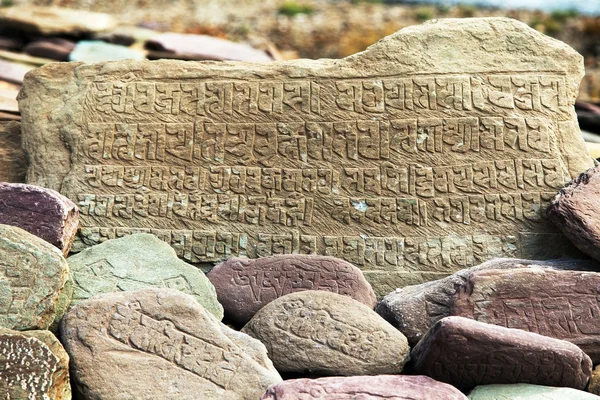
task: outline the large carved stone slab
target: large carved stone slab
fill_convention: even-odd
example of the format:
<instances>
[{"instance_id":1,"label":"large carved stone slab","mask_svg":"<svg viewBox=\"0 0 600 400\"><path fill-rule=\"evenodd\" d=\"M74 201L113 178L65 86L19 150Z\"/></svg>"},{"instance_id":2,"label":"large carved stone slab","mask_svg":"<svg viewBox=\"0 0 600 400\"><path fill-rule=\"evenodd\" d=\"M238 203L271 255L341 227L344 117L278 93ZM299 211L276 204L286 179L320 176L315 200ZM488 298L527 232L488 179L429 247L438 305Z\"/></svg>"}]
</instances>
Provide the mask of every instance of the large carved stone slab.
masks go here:
<instances>
[{"instance_id":1,"label":"large carved stone slab","mask_svg":"<svg viewBox=\"0 0 600 400\"><path fill-rule=\"evenodd\" d=\"M582 57L566 45L511 19L451 19L407 28L346 59L268 63L148 61L128 61L94 64L50 64L28 74L19 97L25 146L32 162L27 181L62 191L79 205L82 215L81 241L84 246L139 231L155 233L176 248L178 255L193 263L220 261L231 256L256 257L290 253L338 256L362 268L380 296L398 287L438 278L496 256L546 258L564 255L567 243L544 215L545 207L562 185L592 165L579 132L573 106L583 71Z\"/></svg>"},{"instance_id":2,"label":"large carved stone slab","mask_svg":"<svg viewBox=\"0 0 600 400\"><path fill-rule=\"evenodd\" d=\"M145 289L137 291L103 294L77 304L63 318L60 325L61 339L72 360L71 368L75 387L81 398L102 400L125 399L154 399L201 400L257 400L270 385L280 382L281 378L268 358L266 349L261 343L249 336L233 330L222 324L191 296L172 289Z\"/></svg>"},{"instance_id":3,"label":"large carved stone slab","mask_svg":"<svg viewBox=\"0 0 600 400\"><path fill-rule=\"evenodd\" d=\"M9 329L0 328L0 397L4 399L19 400L41 400L45 399L60 400L71 400L71 391L69 379L69 358L66 352L56 337L48 331L40 331L36 330L23 332L14 331Z\"/></svg>"}]
</instances>

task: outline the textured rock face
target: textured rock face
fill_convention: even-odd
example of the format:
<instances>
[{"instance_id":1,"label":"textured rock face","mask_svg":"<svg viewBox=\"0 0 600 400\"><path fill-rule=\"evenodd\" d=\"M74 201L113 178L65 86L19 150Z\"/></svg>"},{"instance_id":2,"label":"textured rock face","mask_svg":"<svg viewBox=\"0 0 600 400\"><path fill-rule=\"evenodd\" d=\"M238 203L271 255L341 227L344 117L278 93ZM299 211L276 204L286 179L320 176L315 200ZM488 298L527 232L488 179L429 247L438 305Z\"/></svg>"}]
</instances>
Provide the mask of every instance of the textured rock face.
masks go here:
<instances>
[{"instance_id":1,"label":"textured rock face","mask_svg":"<svg viewBox=\"0 0 600 400\"><path fill-rule=\"evenodd\" d=\"M598 197L600 190L600 166L596 166L583 173L560 191L548 209L549 216L571 241L582 251L600 261L600 217L597 212L599 208Z\"/></svg>"},{"instance_id":2,"label":"textured rock face","mask_svg":"<svg viewBox=\"0 0 600 400\"><path fill-rule=\"evenodd\" d=\"M0 397L4 399L19 400L71 400L71 390L69 380L69 357L58 340L49 331L31 331L21 332L0 328Z\"/></svg>"},{"instance_id":3,"label":"textured rock face","mask_svg":"<svg viewBox=\"0 0 600 400\"><path fill-rule=\"evenodd\" d=\"M207 275L215 287L219 301L224 307L228 318L238 324L243 325L249 321L256 312L269 302L284 295L305 290L322 290L349 296L373 309L376 303L376 298L370 285L365 279L360 269L343 260L332 257L301 255L282 255L263 258L256 260L241 258L232 258L214 267Z\"/></svg>"},{"instance_id":4,"label":"textured rock face","mask_svg":"<svg viewBox=\"0 0 600 400\"><path fill-rule=\"evenodd\" d=\"M530 383L539 385L571 387L577 389L584 389L591 374L592 363L589 357L576 346L571 343L516 329L512 329L484 323L461 317L446 317L436 323L411 352L411 371L417 374L427 375L437 380L451 384L463 391L468 391L479 385L511 383Z\"/></svg>"},{"instance_id":5,"label":"textured rock face","mask_svg":"<svg viewBox=\"0 0 600 400\"><path fill-rule=\"evenodd\" d=\"M592 165L580 135L573 106L583 71L582 57L569 47L517 21L506 19L449 19L403 29L348 59L260 63L227 62L129 61L84 65L72 63L47 65L30 73L19 96L24 144L32 159L28 182L59 190L78 204L82 212L79 248L136 232L154 232L175 248L179 256L193 263L221 261L235 255L255 258L280 254L314 254L340 257L364 270L377 295L385 295L396 288L435 279L495 257L555 258L569 252L567 241L545 216L545 208L560 187Z\"/></svg>"},{"instance_id":6,"label":"textured rock face","mask_svg":"<svg viewBox=\"0 0 600 400\"><path fill-rule=\"evenodd\" d=\"M288 380L270 387L260 400L284 400L349 399L372 400L380 399L393 400L464 400L468 398L455 388L447 384L442 383L425 376L404 376L381 375L377 376L334 377L315 379L298 379Z\"/></svg>"},{"instance_id":7,"label":"textured rock face","mask_svg":"<svg viewBox=\"0 0 600 400\"><path fill-rule=\"evenodd\" d=\"M63 318L60 328L61 338L72 360L71 369L76 388L83 399L112 400L155 398L158 394L161 399L254 400L260 397L269 386L282 380L267 357L265 346L248 336L232 330L219 322L192 297L172 289L147 289L139 291L112 293L98 296L75 305Z\"/></svg>"},{"instance_id":8,"label":"textured rock face","mask_svg":"<svg viewBox=\"0 0 600 400\"><path fill-rule=\"evenodd\" d=\"M47 329L57 316L57 302L62 292L69 273L67 263L58 249L41 239L17 227L5 225L0 225L0 282L0 327L19 330Z\"/></svg>"},{"instance_id":9,"label":"textured rock face","mask_svg":"<svg viewBox=\"0 0 600 400\"><path fill-rule=\"evenodd\" d=\"M600 362L600 328L597 323L597 317L600 312L600 272L556 271L535 268L529 269L476 271L469 275L453 297L450 314L474 319L483 322L519 329L569 341L577 345L589 355L594 362Z\"/></svg>"},{"instance_id":10,"label":"textured rock face","mask_svg":"<svg viewBox=\"0 0 600 400\"><path fill-rule=\"evenodd\" d=\"M494 385L489 385L479 386L469 393L468 400L505 400L516 399L539 400L600 400L600 397L594 395L586 392L570 388L562 388L536 385L526 384L498 384Z\"/></svg>"},{"instance_id":11,"label":"textured rock face","mask_svg":"<svg viewBox=\"0 0 600 400\"><path fill-rule=\"evenodd\" d=\"M217 300L215 289L204 273L193 266L179 260L171 247L154 236L149 234L137 234L126 237L108 241L90 248L68 258L69 265L73 280L73 305L98 294L122 291L129 291L155 287L176 289L193 296L205 309L213 314L220 321L223 317L223 308Z\"/></svg>"},{"instance_id":12,"label":"textured rock face","mask_svg":"<svg viewBox=\"0 0 600 400\"><path fill-rule=\"evenodd\" d=\"M275 366L281 372L313 373L327 375L363 375L396 374L401 372L406 361L409 350L405 337L368 307L348 297L328 292L318 291L303 291L281 297L271 302L261 309L242 330L264 343Z\"/></svg>"},{"instance_id":13,"label":"textured rock face","mask_svg":"<svg viewBox=\"0 0 600 400\"><path fill-rule=\"evenodd\" d=\"M27 164L24 153L21 147L21 135L19 122L12 122L0 121L0 182L24 182L27 168ZM0 64L1 69L5 66Z\"/></svg>"},{"instance_id":14,"label":"textured rock face","mask_svg":"<svg viewBox=\"0 0 600 400\"><path fill-rule=\"evenodd\" d=\"M589 392L596 395L600 395L600 366L596 366L592 372L587 390Z\"/></svg>"},{"instance_id":15,"label":"textured rock face","mask_svg":"<svg viewBox=\"0 0 600 400\"><path fill-rule=\"evenodd\" d=\"M54 190L29 185L14 183L0 183L0 224L17 226L41 238L60 249L65 257L69 252L78 227L79 219L79 213L74 203L70 200Z\"/></svg>"},{"instance_id":16,"label":"textured rock face","mask_svg":"<svg viewBox=\"0 0 600 400\"><path fill-rule=\"evenodd\" d=\"M582 260L561 260L541 261L518 259L494 259L469 269L462 270L450 276L434 281L399 289L387 295L377 306L374 310L398 329L406 336L411 346L415 346L432 325L440 319L451 315L451 308L454 296L462 285L468 280L468 276L475 271L497 269L543 268L547 269L565 270L595 271L600 270L600 264L594 261Z\"/></svg>"}]
</instances>

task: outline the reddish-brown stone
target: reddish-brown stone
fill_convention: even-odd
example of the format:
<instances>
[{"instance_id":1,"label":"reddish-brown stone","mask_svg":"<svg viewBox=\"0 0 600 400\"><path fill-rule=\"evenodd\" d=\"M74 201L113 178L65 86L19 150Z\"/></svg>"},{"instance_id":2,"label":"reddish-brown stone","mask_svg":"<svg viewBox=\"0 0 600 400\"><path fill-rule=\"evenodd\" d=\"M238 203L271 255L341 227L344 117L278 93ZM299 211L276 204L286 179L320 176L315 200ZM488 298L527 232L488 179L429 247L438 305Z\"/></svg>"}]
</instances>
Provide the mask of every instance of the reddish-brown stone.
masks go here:
<instances>
[{"instance_id":1,"label":"reddish-brown stone","mask_svg":"<svg viewBox=\"0 0 600 400\"><path fill-rule=\"evenodd\" d=\"M448 383L463 391L468 391L479 385L506 383L529 383L538 385L571 387L577 389L584 389L591 375L592 362L584 352L572 343L516 329L512 329L484 323L461 317L446 317L436 323L414 349L411 353L411 363L409 370L417 374L427 375L437 380Z\"/></svg>"},{"instance_id":2,"label":"reddish-brown stone","mask_svg":"<svg viewBox=\"0 0 600 400\"><path fill-rule=\"evenodd\" d=\"M232 258L214 267L207 275L215 287L219 302L223 305L226 315L232 322L242 325L246 323L266 304L284 295L305 290L321 290L348 296L372 308L376 305L376 297L370 285L365 279L360 269L346 261L331 256L296 255L275 256L258 259Z\"/></svg>"},{"instance_id":3,"label":"reddish-brown stone","mask_svg":"<svg viewBox=\"0 0 600 400\"><path fill-rule=\"evenodd\" d=\"M314 379L298 379L288 380L271 386L260 400L337 399L361 399L412 400L416 399L423 400L467 400L467 397L451 385L436 381L426 376L379 375L375 376L334 377Z\"/></svg>"},{"instance_id":4,"label":"reddish-brown stone","mask_svg":"<svg viewBox=\"0 0 600 400\"><path fill-rule=\"evenodd\" d=\"M15 226L19 227L41 238L59 248L64 255L68 254L78 227L79 213L74 203L54 190L47 189L30 185L15 183L0 183L0 224Z\"/></svg>"}]
</instances>

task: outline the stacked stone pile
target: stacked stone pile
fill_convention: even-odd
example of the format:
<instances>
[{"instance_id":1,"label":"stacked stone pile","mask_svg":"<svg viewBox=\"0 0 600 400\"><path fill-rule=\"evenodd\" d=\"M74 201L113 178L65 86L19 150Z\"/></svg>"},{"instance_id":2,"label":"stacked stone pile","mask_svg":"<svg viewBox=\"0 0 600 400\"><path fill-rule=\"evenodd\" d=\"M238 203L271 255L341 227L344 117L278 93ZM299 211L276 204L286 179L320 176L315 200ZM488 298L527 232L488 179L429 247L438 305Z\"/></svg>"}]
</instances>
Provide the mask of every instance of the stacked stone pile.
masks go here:
<instances>
[{"instance_id":1,"label":"stacked stone pile","mask_svg":"<svg viewBox=\"0 0 600 400\"><path fill-rule=\"evenodd\" d=\"M23 148L29 160L26 184L0 183L0 399L229 399L233 400L332 399L600 399L600 303L600 232L596 202L600 171L585 152L573 111L576 87L582 75L581 58L569 48L509 19L443 21L407 29L348 59L275 63L116 62L90 65L52 64L27 74L19 99L23 116Z\"/></svg>"}]
</instances>

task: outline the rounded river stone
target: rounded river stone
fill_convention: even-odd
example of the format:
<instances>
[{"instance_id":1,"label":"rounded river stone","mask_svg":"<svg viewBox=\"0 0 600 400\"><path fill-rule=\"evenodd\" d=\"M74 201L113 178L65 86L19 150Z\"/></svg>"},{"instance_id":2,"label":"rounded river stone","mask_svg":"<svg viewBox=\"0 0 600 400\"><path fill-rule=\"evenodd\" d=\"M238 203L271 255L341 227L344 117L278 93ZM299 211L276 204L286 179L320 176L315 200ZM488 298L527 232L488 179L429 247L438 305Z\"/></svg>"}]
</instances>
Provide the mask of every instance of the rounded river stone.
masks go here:
<instances>
[{"instance_id":1,"label":"rounded river stone","mask_svg":"<svg viewBox=\"0 0 600 400\"><path fill-rule=\"evenodd\" d=\"M268 357L264 345L249 336L226 327L191 296L172 289L145 289L137 291L108 293L81 302L70 309L60 323L61 339L71 358L71 370L77 392L83 399L106 400L152 399L170 400L257 400L270 385L280 382L281 378Z\"/></svg>"},{"instance_id":2,"label":"rounded river stone","mask_svg":"<svg viewBox=\"0 0 600 400\"><path fill-rule=\"evenodd\" d=\"M401 372L407 359L409 349L406 337L368 307L349 297L323 291L303 291L282 296L268 304L259 311L242 330L264 343L269 351L269 355L277 369L282 372L314 373L324 375L365 375L396 374Z\"/></svg>"},{"instance_id":3,"label":"rounded river stone","mask_svg":"<svg viewBox=\"0 0 600 400\"><path fill-rule=\"evenodd\" d=\"M176 289L191 295L220 321L223 317L223 308L217 300L215 289L203 272L197 268L179 259L172 247L151 234L136 234L117 239L110 240L98 245L89 248L68 258L69 266L72 274L73 296L72 305L98 294L122 291L138 290L148 288L167 288Z\"/></svg>"},{"instance_id":4,"label":"rounded river stone","mask_svg":"<svg viewBox=\"0 0 600 400\"><path fill-rule=\"evenodd\" d=\"M47 329L57 316L57 303L65 285L69 272L67 263L59 249L45 241L22 229L17 227L0 224L0 327L23 331L21 330Z\"/></svg>"},{"instance_id":5,"label":"rounded river stone","mask_svg":"<svg viewBox=\"0 0 600 400\"><path fill-rule=\"evenodd\" d=\"M376 298L371 286L357 267L339 258L324 256L294 254L252 259L234 257L214 267L207 275L216 288L218 299L225 309L225 313L232 322L243 325L249 321L255 313L272 300L290 293L308 290L322 290L349 296L371 308L376 305Z\"/></svg>"},{"instance_id":6,"label":"rounded river stone","mask_svg":"<svg viewBox=\"0 0 600 400\"><path fill-rule=\"evenodd\" d=\"M600 397L583 391L570 388L544 386L528 384L496 384L488 385L478 386L468 394L468 400L511 400L515 399L524 400L600 400Z\"/></svg>"}]
</instances>

